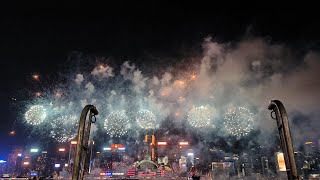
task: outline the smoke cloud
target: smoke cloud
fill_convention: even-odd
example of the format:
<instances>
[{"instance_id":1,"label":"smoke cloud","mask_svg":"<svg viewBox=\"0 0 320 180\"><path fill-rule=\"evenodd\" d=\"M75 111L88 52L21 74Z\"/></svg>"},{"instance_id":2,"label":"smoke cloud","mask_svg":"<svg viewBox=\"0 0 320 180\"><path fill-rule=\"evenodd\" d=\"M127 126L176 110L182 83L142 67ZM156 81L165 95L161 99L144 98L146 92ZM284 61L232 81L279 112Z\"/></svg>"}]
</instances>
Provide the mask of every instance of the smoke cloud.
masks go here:
<instances>
[{"instance_id":1,"label":"smoke cloud","mask_svg":"<svg viewBox=\"0 0 320 180\"><path fill-rule=\"evenodd\" d=\"M81 74L77 74L77 75L75 80L77 84L81 84L84 79L83 75Z\"/></svg>"},{"instance_id":2,"label":"smoke cloud","mask_svg":"<svg viewBox=\"0 0 320 180\"><path fill-rule=\"evenodd\" d=\"M270 100L277 99L282 101L287 109L295 145L298 146L309 137L310 133L315 132L320 128L320 124L318 120L320 109L319 103L320 99L320 56L318 52L311 51L301 56L295 55L294 50L282 44L276 44L261 38L249 38L236 42L219 43L209 36L202 42L202 53L189 57L174 60L176 64L152 62L158 66L145 69L141 67L137 68L133 62L126 61L119 67L103 66L97 65L89 75L85 72L69 75L74 78L68 85L73 88L66 89L68 95L62 101L54 101L53 106L59 106L67 101L73 101L73 109L69 110L73 114L90 102L99 109L99 115L95 132L105 134L103 126L105 118L114 111L125 111L131 124L123 138L124 143L133 144L145 134L146 130L137 125L136 120L139 110L149 110L155 116L157 131L163 132L163 138L185 138L200 146L215 146L212 151L219 146L227 146L235 150L239 147L246 148L246 143L256 141L265 146L274 146L269 141L271 136L276 132L276 123L270 116L270 112L267 108ZM231 107L242 107L253 115L253 123L244 117L238 126L246 127L250 125L250 130L245 137L241 137L231 142L230 128L225 127L226 114ZM197 112L201 119L210 120L210 126L199 128L193 127L188 120L191 110L201 106L213 109L209 114ZM84 87L74 86L83 82L87 82ZM242 139L252 139L246 142ZM98 62L105 65L105 62Z\"/></svg>"},{"instance_id":3,"label":"smoke cloud","mask_svg":"<svg viewBox=\"0 0 320 180\"><path fill-rule=\"evenodd\" d=\"M114 77L113 70L113 68L108 66L101 65L99 66L94 68L94 70L90 73L95 76L108 77Z\"/></svg>"}]
</instances>

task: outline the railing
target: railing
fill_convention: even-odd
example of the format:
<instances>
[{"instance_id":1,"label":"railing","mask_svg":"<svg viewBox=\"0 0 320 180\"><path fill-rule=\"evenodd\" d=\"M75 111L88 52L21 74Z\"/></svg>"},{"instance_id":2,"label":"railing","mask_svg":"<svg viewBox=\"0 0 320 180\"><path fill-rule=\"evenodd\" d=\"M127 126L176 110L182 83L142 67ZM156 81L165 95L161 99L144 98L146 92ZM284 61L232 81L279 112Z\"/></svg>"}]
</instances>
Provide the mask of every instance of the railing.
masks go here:
<instances>
[{"instance_id":1,"label":"railing","mask_svg":"<svg viewBox=\"0 0 320 180\"><path fill-rule=\"evenodd\" d=\"M78 133L77 143L75 159L74 165L73 167L72 180L83 180L84 173L84 169L86 157L86 153L88 148L88 144L90 133L91 123L95 123L96 119L93 121L92 117L95 117L95 115L98 115L98 111L96 110L95 106L91 105L86 105L82 111L80 118ZM87 122L86 118L88 114L89 112L89 119Z\"/></svg>"},{"instance_id":2,"label":"railing","mask_svg":"<svg viewBox=\"0 0 320 180\"><path fill-rule=\"evenodd\" d=\"M293 145L291 135L288 118L286 111L283 104L278 100L272 100L268 107L269 110L272 110L271 115L273 119L277 120L277 125L280 137L281 146L284 156L287 174L289 180L299 180L294 155ZM272 115L275 114L275 117Z\"/></svg>"}]
</instances>

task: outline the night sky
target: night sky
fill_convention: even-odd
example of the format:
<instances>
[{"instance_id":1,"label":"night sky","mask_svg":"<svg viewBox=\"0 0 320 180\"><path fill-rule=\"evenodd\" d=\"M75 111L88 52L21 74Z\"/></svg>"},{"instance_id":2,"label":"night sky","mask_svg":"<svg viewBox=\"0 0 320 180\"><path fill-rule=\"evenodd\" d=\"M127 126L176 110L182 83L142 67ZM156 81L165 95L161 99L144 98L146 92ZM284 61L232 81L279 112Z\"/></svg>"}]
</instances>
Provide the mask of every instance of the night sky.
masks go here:
<instances>
[{"instance_id":1,"label":"night sky","mask_svg":"<svg viewBox=\"0 0 320 180\"><path fill-rule=\"evenodd\" d=\"M55 74L65 62L71 52L76 51L91 54L120 58L141 59L141 64L145 61L142 57L152 54L154 56L160 56L178 57L183 52L200 47L203 39L209 35L213 36L216 41L223 42L236 41L249 34L255 36L268 38L273 42L283 43L301 53L310 50L318 50L320 43L320 28L317 13L312 7L312 5L304 6L297 4L293 7L267 3L245 5L195 4L172 4L152 3L129 4L123 3L114 4L79 6L71 4L58 5L52 4L43 6L28 4L19 4L4 6L0 18L0 49L1 75L2 79L0 91L0 115L1 119L0 134L0 159L5 159L13 145L23 145L25 135L22 127L18 123L14 126L17 133L14 137L8 135L14 121L19 119L12 98L17 98L18 102L27 97L21 97L21 90L29 87L31 75L36 72L40 74Z\"/></svg>"}]
</instances>

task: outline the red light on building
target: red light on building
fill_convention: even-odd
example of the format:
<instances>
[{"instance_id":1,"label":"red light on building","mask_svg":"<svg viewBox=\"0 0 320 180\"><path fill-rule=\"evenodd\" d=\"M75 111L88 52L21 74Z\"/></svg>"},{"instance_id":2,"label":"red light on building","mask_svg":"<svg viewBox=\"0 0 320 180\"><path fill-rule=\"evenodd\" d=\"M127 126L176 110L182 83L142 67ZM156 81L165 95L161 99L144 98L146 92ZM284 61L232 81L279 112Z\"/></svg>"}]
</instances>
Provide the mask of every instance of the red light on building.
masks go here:
<instances>
[{"instance_id":1,"label":"red light on building","mask_svg":"<svg viewBox=\"0 0 320 180\"><path fill-rule=\"evenodd\" d=\"M121 144L112 144L111 146L111 150L112 149L124 148L125 147Z\"/></svg>"},{"instance_id":2,"label":"red light on building","mask_svg":"<svg viewBox=\"0 0 320 180\"><path fill-rule=\"evenodd\" d=\"M132 177L130 176L135 176L135 169L129 169L127 172L127 176Z\"/></svg>"}]
</instances>

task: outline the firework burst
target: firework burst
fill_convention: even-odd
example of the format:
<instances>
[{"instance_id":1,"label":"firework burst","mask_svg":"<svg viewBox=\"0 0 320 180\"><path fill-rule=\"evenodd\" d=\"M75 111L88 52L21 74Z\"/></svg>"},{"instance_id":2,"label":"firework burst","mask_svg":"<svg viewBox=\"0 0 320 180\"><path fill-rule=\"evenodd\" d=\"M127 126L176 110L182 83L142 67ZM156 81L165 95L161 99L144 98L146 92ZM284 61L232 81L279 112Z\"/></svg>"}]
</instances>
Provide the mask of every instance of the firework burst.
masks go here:
<instances>
[{"instance_id":1,"label":"firework burst","mask_svg":"<svg viewBox=\"0 0 320 180\"><path fill-rule=\"evenodd\" d=\"M146 129L155 129L156 127L156 119L152 112L151 112L147 110L140 110L137 115L136 120L137 123L141 128Z\"/></svg>"},{"instance_id":2,"label":"firework burst","mask_svg":"<svg viewBox=\"0 0 320 180\"><path fill-rule=\"evenodd\" d=\"M253 131L254 121L254 116L250 111L249 109L242 107L231 107L233 108L229 108L224 117L224 119L223 123L224 127L230 135L238 137L239 138L248 135L248 134L252 129Z\"/></svg>"},{"instance_id":3,"label":"firework burst","mask_svg":"<svg viewBox=\"0 0 320 180\"><path fill-rule=\"evenodd\" d=\"M46 110L43 106L39 105L32 105L29 110L25 113L25 119L28 124L33 125L40 125L44 121L47 116L47 114Z\"/></svg>"},{"instance_id":4,"label":"firework burst","mask_svg":"<svg viewBox=\"0 0 320 180\"><path fill-rule=\"evenodd\" d=\"M120 111L115 111L110 114L106 119L104 124L104 128L111 137L120 137L126 134L127 133L130 126L128 117L126 115L124 110Z\"/></svg>"},{"instance_id":5,"label":"firework burst","mask_svg":"<svg viewBox=\"0 0 320 180\"><path fill-rule=\"evenodd\" d=\"M212 113L208 107L204 106L199 106L201 107L192 108L188 115L187 119L190 125L196 128L206 127L210 125L211 121Z\"/></svg>"},{"instance_id":6,"label":"firework burst","mask_svg":"<svg viewBox=\"0 0 320 180\"><path fill-rule=\"evenodd\" d=\"M73 115L68 115L66 116L61 116L55 119L51 122L51 128L52 128L50 132L51 137L55 139L56 141L61 142L65 142L69 141L75 137L77 133L77 117Z\"/></svg>"}]
</instances>

